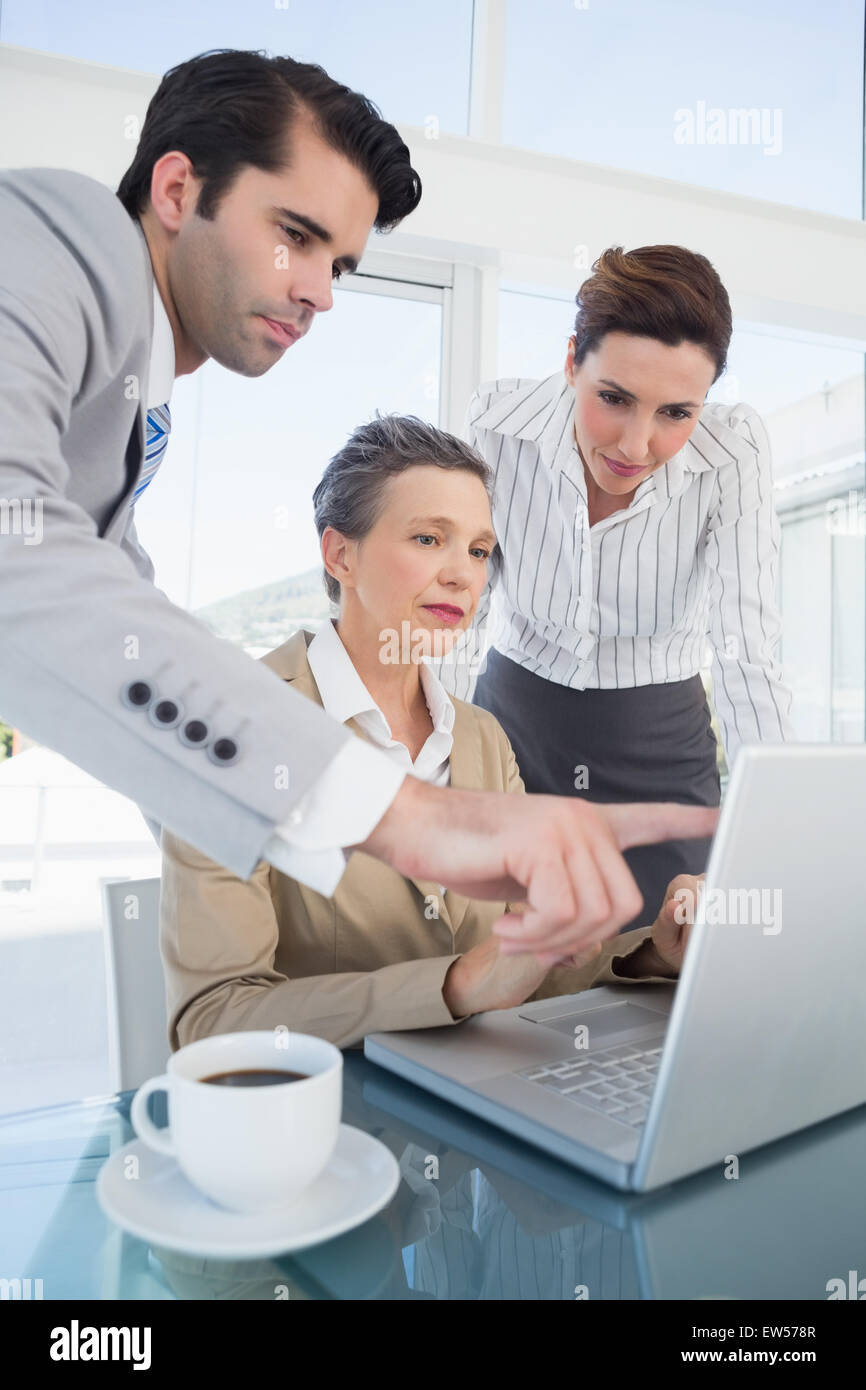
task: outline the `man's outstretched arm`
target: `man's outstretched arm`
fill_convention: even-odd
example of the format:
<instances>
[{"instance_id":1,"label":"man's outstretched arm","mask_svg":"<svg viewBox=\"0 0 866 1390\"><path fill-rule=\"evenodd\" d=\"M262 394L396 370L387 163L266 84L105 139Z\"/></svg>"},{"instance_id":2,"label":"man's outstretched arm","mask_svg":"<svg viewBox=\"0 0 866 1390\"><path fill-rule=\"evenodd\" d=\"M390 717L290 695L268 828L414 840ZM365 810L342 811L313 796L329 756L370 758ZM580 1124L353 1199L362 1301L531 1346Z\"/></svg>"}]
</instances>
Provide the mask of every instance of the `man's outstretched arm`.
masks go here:
<instances>
[{"instance_id":1,"label":"man's outstretched arm","mask_svg":"<svg viewBox=\"0 0 866 1390\"><path fill-rule=\"evenodd\" d=\"M493 925L505 951L530 951L552 964L618 932L642 907L642 899L621 850L674 838L700 838L714 833L719 809L664 803L641 803L605 806L570 797L523 795L434 787L408 776L381 820L365 841L353 847L374 855L407 876L432 879L467 897L527 902L524 912L505 914Z\"/></svg>"}]
</instances>

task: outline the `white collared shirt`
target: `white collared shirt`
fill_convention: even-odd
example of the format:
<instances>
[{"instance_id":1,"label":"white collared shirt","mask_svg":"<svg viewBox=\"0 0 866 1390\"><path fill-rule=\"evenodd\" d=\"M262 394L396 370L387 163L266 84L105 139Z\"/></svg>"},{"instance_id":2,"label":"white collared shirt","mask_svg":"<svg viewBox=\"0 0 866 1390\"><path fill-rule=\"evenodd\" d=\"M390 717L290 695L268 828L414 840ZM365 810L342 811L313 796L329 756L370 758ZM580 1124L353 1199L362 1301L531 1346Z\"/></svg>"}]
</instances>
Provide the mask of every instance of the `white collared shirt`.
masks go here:
<instances>
[{"instance_id":1,"label":"white collared shirt","mask_svg":"<svg viewBox=\"0 0 866 1390\"><path fill-rule=\"evenodd\" d=\"M407 771L413 771L407 748L395 744L396 754L386 747L389 757L354 736L343 745L314 786L269 837L260 856L285 873L326 896L332 895L348 861L340 846L362 843L392 804ZM175 375L175 349L171 325L154 277L153 284L154 330L150 356L147 392L147 409L169 403ZM432 774L424 779L441 783L442 768L433 768L429 761L443 745L444 725L439 724L417 760ZM432 698L446 701L453 723L453 706L434 675L421 668L426 694L435 681L438 691ZM333 628L333 635L357 680L357 673ZM137 222L145 254L149 254L143 231ZM402 748L410 765L406 767L398 752ZM448 719L443 706L439 706L442 720ZM446 781L449 764L445 755ZM170 437L166 457L170 459Z\"/></svg>"},{"instance_id":2,"label":"white collared shirt","mask_svg":"<svg viewBox=\"0 0 866 1390\"><path fill-rule=\"evenodd\" d=\"M574 391L560 371L542 380L510 379L483 384L470 401L464 435L495 470L493 520L498 539L473 627L476 650L485 633L502 654L543 678L577 689L618 688L685 680L700 671L708 638L712 648L713 694L730 764L740 743L790 739L790 692L783 684L776 654L781 628L775 593L780 531L773 506L770 444L762 419L749 404L707 403L685 447L637 487L628 506L589 527L585 476L573 429ZM441 664L438 672L447 690L469 700L479 669L477 660L461 665L459 642L452 661Z\"/></svg>"},{"instance_id":3,"label":"white collared shirt","mask_svg":"<svg viewBox=\"0 0 866 1390\"><path fill-rule=\"evenodd\" d=\"M154 277L153 290L153 315L154 331L151 347L147 397L147 410L169 404L175 377L175 352L172 328Z\"/></svg>"},{"instance_id":4,"label":"white collared shirt","mask_svg":"<svg viewBox=\"0 0 866 1390\"><path fill-rule=\"evenodd\" d=\"M155 274L152 275L153 317L153 333L149 362L146 406L147 410L169 404L174 384L176 363L174 339L170 321L159 292ZM141 242L143 254L150 260L149 247L139 220L134 219L133 224Z\"/></svg>"},{"instance_id":5,"label":"white collared shirt","mask_svg":"<svg viewBox=\"0 0 866 1390\"><path fill-rule=\"evenodd\" d=\"M394 739L385 717L364 684L332 621L327 618L309 645L307 657L326 712L342 723L354 718L365 734L387 753L393 763L422 780L442 786L450 783L450 757L453 744L454 707L452 701L439 680L426 663L420 662L419 672L422 688L434 727L414 762L406 745Z\"/></svg>"},{"instance_id":6,"label":"white collared shirt","mask_svg":"<svg viewBox=\"0 0 866 1390\"><path fill-rule=\"evenodd\" d=\"M450 784L450 756L453 743L454 705L440 681L425 662L420 665L420 678L434 727L413 764L408 748L393 737L387 721L362 681L331 620L327 618L307 649L308 660L326 712L343 724L353 717L378 748L374 749L355 736L340 750L314 788L268 841L262 856L288 876L294 877L327 896L332 894L347 862L342 850L331 847L362 843L384 813L407 773L439 786ZM368 809L372 800L377 806L386 795L386 803L372 818ZM382 766L386 754L388 774L395 780L391 791Z\"/></svg>"}]
</instances>

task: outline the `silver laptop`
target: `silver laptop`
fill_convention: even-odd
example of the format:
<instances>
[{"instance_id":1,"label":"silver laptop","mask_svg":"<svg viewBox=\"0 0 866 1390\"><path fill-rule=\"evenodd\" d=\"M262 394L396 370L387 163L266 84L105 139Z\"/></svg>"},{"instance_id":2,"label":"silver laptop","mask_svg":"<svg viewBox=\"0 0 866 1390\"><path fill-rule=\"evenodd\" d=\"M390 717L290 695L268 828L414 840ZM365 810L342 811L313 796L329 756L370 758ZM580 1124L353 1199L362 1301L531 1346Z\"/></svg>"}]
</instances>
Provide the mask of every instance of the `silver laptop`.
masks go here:
<instances>
[{"instance_id":1,"label":"silver laptop","mask_svg":"<svg viewBox=\"0 0 866 1390\"><path fill-rule=\"evenodd\" d=\"M866 746L776 745L742 748L737 758L716 833L681 978L676 986L634 984L603 988L476 1016L454 1027L371 1034L364 1042L370 1060L622 1189L646 1191L713 1165L733 1177L743 1153L866 1102L866 1071L862 1046L866 993Z\"/></svg>"}]
</instances>

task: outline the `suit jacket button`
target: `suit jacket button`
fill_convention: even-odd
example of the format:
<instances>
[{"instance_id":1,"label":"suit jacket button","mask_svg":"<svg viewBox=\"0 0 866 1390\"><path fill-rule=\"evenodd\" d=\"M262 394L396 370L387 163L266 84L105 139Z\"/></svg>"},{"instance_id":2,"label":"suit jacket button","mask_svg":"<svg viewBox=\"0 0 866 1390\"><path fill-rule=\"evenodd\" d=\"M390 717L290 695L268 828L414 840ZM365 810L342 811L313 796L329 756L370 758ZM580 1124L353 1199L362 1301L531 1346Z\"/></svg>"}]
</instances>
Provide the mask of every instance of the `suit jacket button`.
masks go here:
<instances>
[{"instance_id":1,"label":"suit jacket button","mask_svg":"<svg viewBox=\"0 0 866 1390\"><path fill-rule=\"evenodd\" d=\"M158 728L177 728L183 717L183 711L175 699L157 699L147 712L147 719Z\"/></svg>"},{"instance_id":2,"label":"suit jacket button","mask_svg":"<svg viewBox=\"0 0 866 1390\"><path fill-rule=\"evenodd\" d=\"M121 700L130 708L136 710L146 708L150 703L156 693L154 688L148 683L144 681L133 681L124 686L121 692Z\"/></svg>"},{"instance_id":3,"label":"suit jacket button","mask_svg":"<svg viewBox=\"0 0 866 1390\"><path fill-rule=\"evenodd\" d=\"M214 763L223 766L231 765L236 761L239 755L238 747L234 740L230 738L223 737L216 740L208 749L208 755Z\"/></svg>"},{"instance_id":4,"label":"suit jacket button","mask_svg":"<svg viewBox=\"0 0 866 1390\"><path fill-rule=\"evenodd\" d=\"M191 719L178 730L178 737L185 746L192 748L199 748L204 746L208 737L208 729L206 724L198 719Z\"/></svg>"},{"instance_id":5,"label":"suit jacket button","mask_svg":"<svg viewBox=\"0 0 866 1390\"><path fill-rule=\"evenodd\" d=\"M156 727L171 729L177 727L183 716L183 709L176 701L169 699L162 699L151 704L148 714L151 721Z\"/></svg>"}]
</instances>

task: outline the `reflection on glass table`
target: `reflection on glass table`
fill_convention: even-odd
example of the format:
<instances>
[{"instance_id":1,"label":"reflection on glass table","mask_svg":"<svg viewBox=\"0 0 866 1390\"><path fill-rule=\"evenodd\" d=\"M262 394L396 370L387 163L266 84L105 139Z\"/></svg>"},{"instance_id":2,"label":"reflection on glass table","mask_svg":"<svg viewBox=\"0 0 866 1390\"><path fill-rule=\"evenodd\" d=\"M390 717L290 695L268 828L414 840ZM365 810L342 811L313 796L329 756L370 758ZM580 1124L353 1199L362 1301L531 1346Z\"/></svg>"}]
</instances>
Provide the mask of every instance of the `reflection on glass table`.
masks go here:
<instances>
[{"instance_id":1,"label":"reflection on glass table","mask_svg":"<svg viewBox=\"0 0 866 1390\"><path fill-rule=\"evenodd\" d=\"M227 1262L153 1248L113 1226L96 1203L95 1180L104 1160L133 1137L128 1118L132 1092L10 1116L0 1123L0 1279L10 1280L8 1297L87 1300L260 1299L402 1300L827 1299L830 1282L862 1267L866 1248L866 1107L743 1157L738 1180L725 1178L721 1166L651 1194L624 1196L349 1053L345 1054L344 1121L374 1135L389 1147L400 1164L401 1184L387 1209L352 1232L292 1256Z\"/></svg>"}]
</instances>

